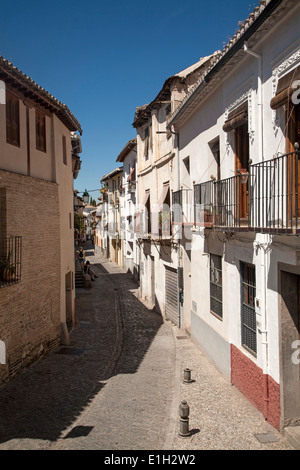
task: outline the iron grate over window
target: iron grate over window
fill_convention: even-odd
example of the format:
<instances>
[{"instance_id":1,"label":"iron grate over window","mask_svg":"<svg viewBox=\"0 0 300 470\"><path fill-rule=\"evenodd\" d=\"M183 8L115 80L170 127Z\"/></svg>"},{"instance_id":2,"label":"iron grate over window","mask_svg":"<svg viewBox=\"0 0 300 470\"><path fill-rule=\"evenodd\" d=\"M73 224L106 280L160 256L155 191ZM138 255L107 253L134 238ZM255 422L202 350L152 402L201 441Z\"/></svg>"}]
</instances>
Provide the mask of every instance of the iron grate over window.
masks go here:
<instances>
[{"instance_id":1,"label":"iron grate over window","mask_svg":"<svg viewBox=\"0 0 300 470\"><path fill-rule=\"evenodd\" d=\"M22 236L11 236L7 237L0 238L0 287L5 287L17 283L21 281L21 266L22 244Z\"/></svg>"},{"instance_id":2,"label":"iron grate over window","mask_svg":"<svg viewBox=\"0 0 300 470\"><path fill-rule=\"evenodd\" d=\"M173 221L172 219L173 224L181 224L182 222L182 190L177 190L179 191L173 191L172 194L172 203Z\"/></svg>"},{"instance_id":3,"label":"iron grate over window","mask_svg":"<svg viewBox=\"0 0 300 470\"><path fill-rule=\"evenodd\" d=\"M241 262L241 303L242 325L242 345L248 350L255 355L257 351L256 336L256 318L255 305L256 289L255 270L255 266L250 264Z\"/></svg>"},{"instance_id":4,"label":"iron grate over window","mask_svg":"<svg viewBox=\"0 0 300 470\"><path fill-rule=\"evenodd\" d=\"M222 320L223 315L222 308L222 260L221 256L211 254L210 257L210 311Z\"/></svg>"}]
</instances>

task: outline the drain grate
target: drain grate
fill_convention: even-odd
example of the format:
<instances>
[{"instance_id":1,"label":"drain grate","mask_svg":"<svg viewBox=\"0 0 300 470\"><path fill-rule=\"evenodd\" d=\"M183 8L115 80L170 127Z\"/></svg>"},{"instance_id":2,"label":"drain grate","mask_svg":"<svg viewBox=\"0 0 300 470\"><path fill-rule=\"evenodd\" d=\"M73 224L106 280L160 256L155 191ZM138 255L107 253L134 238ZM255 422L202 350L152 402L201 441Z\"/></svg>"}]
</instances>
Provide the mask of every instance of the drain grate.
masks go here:
<instances>
[{"instance_id":1,"label":"drain grate","mask_svg":"<svg viewBox=\"0 0 300 470\"><path fill-rule=\"evenodd\" d=\"M264 433L260 434L254 434L257 439L262 443L267 443L278 442L278 439L271 433Z\"/></svg>"},{"instance_id":2,"label":"drain grate","mask_svg":"<svg viewBox=\"0 0 300 470\"><path fill-rule=\"evenodd\" d=\"M69 355L76 356L80 356L85 353L85 349L75 348L71 348L63 347L56 353L58 354Z\"/></svg>"}]
</instances>

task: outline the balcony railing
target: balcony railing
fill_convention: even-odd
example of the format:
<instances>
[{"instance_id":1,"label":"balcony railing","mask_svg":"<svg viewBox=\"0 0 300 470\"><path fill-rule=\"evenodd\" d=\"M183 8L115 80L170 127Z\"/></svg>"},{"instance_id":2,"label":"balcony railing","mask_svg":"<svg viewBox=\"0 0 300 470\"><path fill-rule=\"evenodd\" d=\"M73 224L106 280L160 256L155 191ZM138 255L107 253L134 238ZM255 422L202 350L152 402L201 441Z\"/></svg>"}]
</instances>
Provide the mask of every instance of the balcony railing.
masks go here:
<instances>
[{"instance_id":1,"label":"balcony railing","mask_svg":"<svg viewBox=\"0 0 300 470\"><path fill-rule=\"evenodd\" d=\"M0 287L4 287L10 285L20 282L21 278L21 263L22 241L22 237L18 236L12 237L6 237L0 238Z\"/></svg>"},{"instance_id":2,"label":"balcony railing","mask_svg":"<svg viewBox=\"0 0 300 470\"><path fill-rule=\"evenodd\" d=\"M250 204L251 210L249 223L251 228L257 231L261 231L279 233L299 233L300 229L300 156L298 152L292 152L251 166L250 177L250 185L251 189L250 198Z\"/></svg>"},{"instance_id":3,"label":"balcony railing","mask_svg":"<svg viewBox=\"0 0 300 470\"><path fill-rule=\"evenodd\" d=\"M241 174L241 173L234 176L214 183L214 217L213 224L223 230L244 230L249 228L249 178L248 174Z\"/></svg>"},{"instance_id":4,"label":"balcony railing","mask_svg":"<svg viewBox=\"0 0 300 470\"><path fill-rule=\"evenodd\" d=\"M212 227L214 222L215 206L215 188L214 181L211 180L207 182L194 185L194 225L197 226L208 227Z\"/></svg>"},{"instance_id":5,"label":"balcony railing","mask_svg":"<svg viewBox=\"0 0 300 470\"><path fill-rule=\"evenodd\" d=\"M194 225L213 228L217 230L250 230L268 233L277 233L296 234L300 233L300 152L295 152L279 156L267 161L251 165L247 174L241 173L229 178L218 181L211 181L194 185Z\"/></svg>"},{"instance_id":6,"label":"balcony railing","mask_svg":"<svg viewBox=\"0 0 300 470\"><path fill-rule=\"evenodd\" d=\"M187 225L193 225L193 204L192 200L193 196L193 190L186 188L185 188L172 192L172 224L176 226Z\"/></svg>"}]
</instances>

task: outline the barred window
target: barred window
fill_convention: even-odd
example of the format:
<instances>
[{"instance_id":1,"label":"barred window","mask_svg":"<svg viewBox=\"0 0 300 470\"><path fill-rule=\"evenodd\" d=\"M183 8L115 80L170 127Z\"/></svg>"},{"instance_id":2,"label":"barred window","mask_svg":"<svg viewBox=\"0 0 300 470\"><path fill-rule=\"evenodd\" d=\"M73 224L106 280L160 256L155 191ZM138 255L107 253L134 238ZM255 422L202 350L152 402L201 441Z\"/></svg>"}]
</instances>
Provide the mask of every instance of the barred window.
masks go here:
<instances>
[{"instance_id":1,"label":"barred window","mask_svg":"<svg viewBox=\"0 0 300 470\"><path fill-rule=\"evenodd\" d=\"M211 254L210 257L210 307L211 313L215 314L218 317L222 319L223 314L222 313L222 260L221 256Z\"/></svg>"},{"instance_id":2,"label":"barred window","mask_svg":"<svg viewBox=\"0 0 300 470\"><path fill-rule=\"evenodd\" d=\"M21 281L21 261L22 241L22 237L18 236L10 236L8 237L4 237L0 239L0 288L12 285L17 283Z\"/></svg>"},{"instance_id":3,"label":"barred window","mask_svg":"<svg viewBox=\"0 0 300 470\"><path fill-rule=\"evenodd\" d=\"M255 266L250 264L241 262L241 299L242 333L242 344L244 348L248 350L252 353L256 355L257 350L256 337L256 318L255 307L256 287L255 270Z\"/></svg>"}]
</instances>

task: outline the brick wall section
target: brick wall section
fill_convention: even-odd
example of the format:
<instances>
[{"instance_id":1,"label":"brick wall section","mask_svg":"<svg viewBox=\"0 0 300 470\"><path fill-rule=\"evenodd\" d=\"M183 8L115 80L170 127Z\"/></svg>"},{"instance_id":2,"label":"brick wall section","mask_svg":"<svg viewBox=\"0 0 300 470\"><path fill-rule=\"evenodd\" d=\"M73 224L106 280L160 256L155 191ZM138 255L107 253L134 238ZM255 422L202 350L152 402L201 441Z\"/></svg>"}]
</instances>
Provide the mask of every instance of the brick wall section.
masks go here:
<instances>
[{"instance_id":1,"label":"brick wall section","mask_svg":"<svg viewBox=\"0 0 300 470\"><path fill-rule=\"evenodd\" d=\"M6 365L0 365L0 385L58 344L60 340L60 233L58 187L56 184L17 174L0 171L0 188L5 188L6 200L6 236L22 236L22 267L21 282L13 285L0 288L0 339L6 344Z\"/></svg>"}]
</instances>

